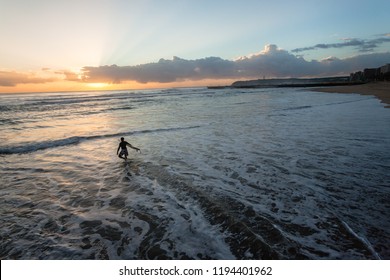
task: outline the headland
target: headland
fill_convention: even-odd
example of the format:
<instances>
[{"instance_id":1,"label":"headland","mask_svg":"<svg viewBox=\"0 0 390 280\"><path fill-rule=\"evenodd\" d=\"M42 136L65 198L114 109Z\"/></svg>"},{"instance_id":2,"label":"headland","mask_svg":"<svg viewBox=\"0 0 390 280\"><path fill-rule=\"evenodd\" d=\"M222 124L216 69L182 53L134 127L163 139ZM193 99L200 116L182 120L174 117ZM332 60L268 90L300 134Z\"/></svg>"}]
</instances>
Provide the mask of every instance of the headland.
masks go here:
<instances>
[{"instance_id":1,"label":"headland","mask_svg":"<svg viewBox=\"0 0 390 280\"><path fill-rule=\"evenodd\" d=\"M390 108L390 64L386 64L378 68L366 69L350 74L350 76L329 77L317 78L296 78L274 79L262 79L239 81L235 82L229 86L211 86L207 88L213 89L236 88L269 88L294 87L311 88L311 90L319 92L336 93L352 93L366 95L373 95L382 101L380 102L387 104L385 108Z\"/></svg>"}]
</instances>

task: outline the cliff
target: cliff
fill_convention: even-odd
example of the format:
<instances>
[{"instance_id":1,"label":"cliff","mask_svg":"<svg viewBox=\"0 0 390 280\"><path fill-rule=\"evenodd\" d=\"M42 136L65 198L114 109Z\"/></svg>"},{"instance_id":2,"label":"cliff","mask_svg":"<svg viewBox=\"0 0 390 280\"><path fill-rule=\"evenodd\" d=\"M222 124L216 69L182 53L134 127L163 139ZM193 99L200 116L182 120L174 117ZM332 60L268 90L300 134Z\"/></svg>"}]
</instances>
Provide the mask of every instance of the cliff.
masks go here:
<instances>
[{"instance_id":1,"label":"cliff","mask_svg":"<svg viewBox=\"0 0 390 280\"><path fill-rule=\"evenodd\" d=\"M263 79L243 81L237 81L232 84L231 87L236 88L246 88L279 87L307 87L324 86L347 85L352 84L356 84L356 82L350 82L349 77L329 77L327 78L322 78L300 79L296 78L286 79Z\"/></svg>"}]
</instances>

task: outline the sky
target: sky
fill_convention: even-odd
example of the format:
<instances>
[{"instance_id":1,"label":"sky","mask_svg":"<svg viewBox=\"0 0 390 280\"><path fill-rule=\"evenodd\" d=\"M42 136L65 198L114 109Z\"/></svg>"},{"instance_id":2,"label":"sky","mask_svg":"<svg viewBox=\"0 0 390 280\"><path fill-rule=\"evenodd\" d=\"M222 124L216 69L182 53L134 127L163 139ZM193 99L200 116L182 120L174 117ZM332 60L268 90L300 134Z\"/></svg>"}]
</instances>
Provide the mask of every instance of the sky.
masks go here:
<instances>
[{"instance_id":1,"label":"sky","mask_svg":"<svg viewBox=\"0 0 390 280\"><path fill-rule=\"evenodd\" d=\"M271 0L66 0L0 0L0 93L96 90L155 88L187 86L226 85L238 80L265 78L310 77L337 76L390 63L390 0L353 1L347 0L297 0L293 1Z\"/></svg>"}]
</instances>

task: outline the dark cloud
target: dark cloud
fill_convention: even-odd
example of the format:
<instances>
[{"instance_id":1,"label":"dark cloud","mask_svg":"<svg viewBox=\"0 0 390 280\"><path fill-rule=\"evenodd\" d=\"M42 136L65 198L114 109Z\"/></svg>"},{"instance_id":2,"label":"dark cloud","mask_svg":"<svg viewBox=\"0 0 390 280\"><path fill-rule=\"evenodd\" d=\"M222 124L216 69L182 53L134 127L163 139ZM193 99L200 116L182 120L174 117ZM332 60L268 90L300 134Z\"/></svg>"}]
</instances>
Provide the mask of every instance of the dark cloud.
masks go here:
<instances>
[{"instance_id":1,"label":"dark cloud","mask_svg":"<svg viewBox=\"0 0 390 280\"><path fill-rule=\"evenodd\" d=\"M342 42L340 43L326 44L317 44L313 46L293 49L291 52L296 53L313 50L320 49L340 48L351 47L355 47L361 52L367 52L372 51L377 48L381 45L385 43L389 43L390 42L390 38L387 34L383 34L381 37L369 40L359 39L353 38L355 39L346 39Z\"/></svg>"},{"instance_id":2,"label":"dark cloud","mask_svg":"<svg viewBox=\"0 0 390 280\"><path fill-rule=\"evenodd\" d=\"M95 67L84 67L82 71L83 75L83 80L89 82L101 82L120 83L124 81L132 80L141 83L156 82L165 83L185 80L189 79L192 80L227 78L237 76L237 72L233 61L224 60L217 57L212 57L194 60L187 60L175 57L171 60L161 59L156 63L151 63L134 66L119 66L115 65Z\"/></svg>"},{"instance_id":3,"label":"dark cloud","mask_svg":"<svg viewBox=\"0 0 390 280\"><path fill-rule=\"evenodd\" d=\"M82 73L82 80L85 82L95 82L118 83L126 81L135 81L141 83L155 82L162 83L175 82L187 80L216 79L231 79L272 77L308 77L342 75L347 75L352 72L361 70L365 68L378 67L390 62L390 52L373 54L366 54L344 59L339 59L335 57L330 57L320 61L316 60L308 61L301 57L279 48L275 45L268 45L261 52L248 56L242 57L236 60L227 60L216 57L211 57L194 60L186 60L181 58L175 57L171 60L162 59L155 63L151 63L134 66L117 66L117 65L94 67L84 67Z\"/></svg>"}]
</instances>

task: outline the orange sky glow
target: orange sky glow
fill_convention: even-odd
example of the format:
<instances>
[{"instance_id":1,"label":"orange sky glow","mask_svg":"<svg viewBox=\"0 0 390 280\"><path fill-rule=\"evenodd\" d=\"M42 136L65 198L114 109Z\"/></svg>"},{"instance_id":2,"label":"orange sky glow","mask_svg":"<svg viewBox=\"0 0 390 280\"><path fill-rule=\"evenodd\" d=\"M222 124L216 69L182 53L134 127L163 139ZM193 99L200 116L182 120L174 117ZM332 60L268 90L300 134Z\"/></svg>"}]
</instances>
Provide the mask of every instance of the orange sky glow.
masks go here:
<instances>
[{"instance_id":1,"label":"orange sky glow","mask_svg":"<svg viewBox=\"0 0 390 280\"><path fill-rule=\"evenodd\" d=\"M124 81L120 83L92 82L85 82L80 79L76 81L70 81L65 78L65 75L56 73L51 75L47 73L42 74L42 70L36 73L30 72L25 74L10 72L11 74L25 77L24 81L21 82L15 81L15 84L7 86L0 86L0 94L17 93L42 92L85 91L113 90L137 90L142 89L165 88L186 87L209 86L217 86L230 84L235 80L231 79L223 79L219 80L209 79L205 79L198 81L194 81L190 80L166 83L151 82L147 83L140 83L133 81ZM5 76L6 71L0 71L0 81L1 83L1 78Z\"/></svg>"},{"instance_id":2,"label":"orange sky glow","mask_svg":"<svg viewBox=\"0 0 390 280\"><path fill-rule=\"evenodd\" d=\"M240 1L119 1L71 0L63 1L41 0L32 1L24 0L13 1L0 0L0 93L80 91L115 90L230 85L237 80L272 78L282 78L319 77L345 75L367 68L379 67L390 62L390 19L388 15L390 0L375 0L356 4L355 0L337 1L317 1L297 0L292 3L288 1L260 1L256 0Z\"/></svg>"}]
</instances>

